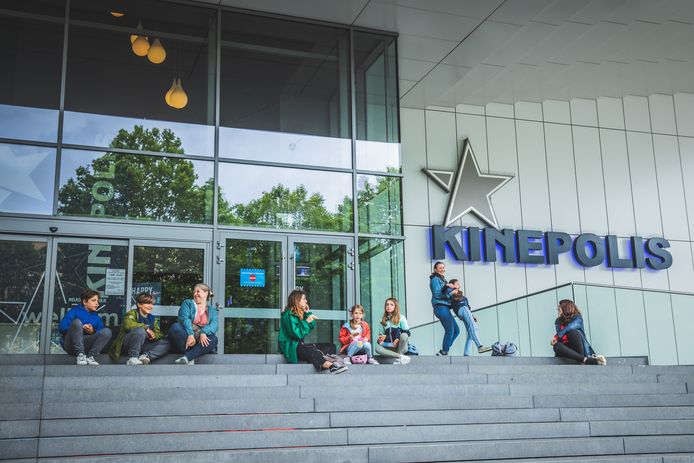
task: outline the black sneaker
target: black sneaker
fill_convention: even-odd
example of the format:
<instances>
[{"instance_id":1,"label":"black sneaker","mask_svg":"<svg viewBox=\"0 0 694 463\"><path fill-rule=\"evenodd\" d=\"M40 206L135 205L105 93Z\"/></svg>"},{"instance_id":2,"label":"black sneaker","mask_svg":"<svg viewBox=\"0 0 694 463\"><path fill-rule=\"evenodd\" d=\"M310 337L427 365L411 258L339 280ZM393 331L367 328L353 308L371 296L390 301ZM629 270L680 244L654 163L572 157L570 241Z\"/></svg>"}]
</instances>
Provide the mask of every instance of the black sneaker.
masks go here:
<instances>
[{"instance_id":1,"label":"black sneaker","mask_svg":"<svg viewBox=\"0 0 694 463\"><path fill-rule=\"evenodd\" d=\"M585 365L599 365L597 358L593 357L586 357L585 361L584 362Z\"/></svg>"},{"instance_id":2,"label":"black sneaker","mask_svg":"<svg viewBox=\"0 0 694 463\"><path fill-rule=\"evenodd\" d=\"M448 352L441 350L439 350L436 355L439 356L447 356L448 354Z\"/></svg>"},{"instance_id":3,"label":"black sneaker","mask_svg":"<svg viewBox=\"0 0 694 463\"><path fill-rule=\"evenodd\" d=\"M329 368L329 373L332 374L339 374L344 372L348 370L348 366L335 362Z\"/></svg>"}]
</instances>

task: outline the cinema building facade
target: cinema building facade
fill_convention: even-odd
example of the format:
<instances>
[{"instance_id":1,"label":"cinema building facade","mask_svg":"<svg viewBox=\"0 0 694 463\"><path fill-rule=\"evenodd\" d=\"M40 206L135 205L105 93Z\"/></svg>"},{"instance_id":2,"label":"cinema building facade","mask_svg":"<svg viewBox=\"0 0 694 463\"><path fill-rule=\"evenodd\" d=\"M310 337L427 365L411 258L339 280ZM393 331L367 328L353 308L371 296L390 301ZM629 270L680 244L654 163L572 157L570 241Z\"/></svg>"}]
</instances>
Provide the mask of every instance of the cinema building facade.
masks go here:
<instances>
[{"instance_id":1,"label":"cinema building facade","mask_svg":"<svg viewBox=\"0 0 694 463\"><path fill-rule=\"evenodd\" d=\"M220 316L221 353L277 353L279 311L293 287L304 289L319 320L313 341L334 341L350 305L362 303L372 324L381 317L385 297L398 297L412 327L412 341L422 354L437 352L443 332L431 311L428 277L435 259L447 263L447 277L460 279L476 312L483 341L515 341L523 355L548 356L557 300L571 297L585 311L591 343L604 355L647 355L656 364L692 364L694 352L684 335L694 312L694 89L691 82L693 31L681 24L693 10L597 11L590 1L557 7L549 0L517 11L518 2L433 2L426 11L407 1L245 2L40 0L3 2L0 8L2 72L0 85L0 353L61 353L56 323L87 286L103 293L101 316L115 330L138 291L153 292L165 327L197 281L210 284ZM638 27L649 28L650 37L680 46L643 48L627 43ZM460 341L451 353L463 354Z\"/></svg>"}]
</instances>

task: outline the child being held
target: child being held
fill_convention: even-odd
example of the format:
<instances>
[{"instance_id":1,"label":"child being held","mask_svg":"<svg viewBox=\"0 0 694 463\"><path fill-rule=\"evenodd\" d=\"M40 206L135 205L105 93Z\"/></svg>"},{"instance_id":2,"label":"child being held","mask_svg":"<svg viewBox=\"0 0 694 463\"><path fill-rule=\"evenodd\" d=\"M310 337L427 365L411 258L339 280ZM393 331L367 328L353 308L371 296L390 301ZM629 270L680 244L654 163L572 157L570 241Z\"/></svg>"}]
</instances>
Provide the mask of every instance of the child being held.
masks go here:
<instances>
[{"instance_id":1,"label":"child being held","mask_svg":"<svg viewBox=\"0 0 694 463\"><path fill-rule=\"evenodd\" d=\"M372 348L370 341L370 332L369 325L363 319L364 313L364 309L361 305L357 304L350 309L351 316L351 320L345 323L340 330L339 339L342 345L340 352L345 352L347 355L346 363L351 363L350 360L353 356L366 355L368 364L379 364L373 357Z\"/></svg>"},{"instance_id":2,"label":"child being held","mask_svg":"<svg viewBox=\"0 0 694 463\"><path fill-rule=\"evenodd\" d=\"M451 308L454 312L463 322L466 328L467 333L467 337L464 350L464 355L469 356L473 344L477 346L478 353L484 353L490 351L490 347L483 346L479 340L477 326L477 319L471 312L468 299L464 295L459 282L457 279L451 279L447 285L443 287L442 291L449 299L451 303Z\"/></svg>"}]
</instances>

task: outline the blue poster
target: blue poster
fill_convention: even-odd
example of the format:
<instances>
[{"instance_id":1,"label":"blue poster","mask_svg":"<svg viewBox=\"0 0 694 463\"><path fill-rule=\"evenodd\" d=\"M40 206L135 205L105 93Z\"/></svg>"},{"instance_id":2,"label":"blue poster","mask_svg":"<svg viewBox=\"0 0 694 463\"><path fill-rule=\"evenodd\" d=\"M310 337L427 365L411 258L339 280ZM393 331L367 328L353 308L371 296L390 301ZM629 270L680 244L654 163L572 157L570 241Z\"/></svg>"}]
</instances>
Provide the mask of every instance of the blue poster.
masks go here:
<instances>
[{"instance_id":1,"label":"blue poster","mask_svg":"<svg viewBox=\"0 0 694 463\"><path fill-rule=\"evenodd\" d=\"M132 290L132 297L134 302L136 296L142 292L149 293L154 297L154 305L161 305L161 282L148 282L146 283L133 283Z\"/></svg>"},{"instance_id":2,"label":"blue poster","mask_svg":"<svg viewBox=\"0 0 694 463\"><path fill-rule=\"evenodd\" d=\"M240 287L265 287L265 269L240 268Z\"/></svg>"}]
</instances>

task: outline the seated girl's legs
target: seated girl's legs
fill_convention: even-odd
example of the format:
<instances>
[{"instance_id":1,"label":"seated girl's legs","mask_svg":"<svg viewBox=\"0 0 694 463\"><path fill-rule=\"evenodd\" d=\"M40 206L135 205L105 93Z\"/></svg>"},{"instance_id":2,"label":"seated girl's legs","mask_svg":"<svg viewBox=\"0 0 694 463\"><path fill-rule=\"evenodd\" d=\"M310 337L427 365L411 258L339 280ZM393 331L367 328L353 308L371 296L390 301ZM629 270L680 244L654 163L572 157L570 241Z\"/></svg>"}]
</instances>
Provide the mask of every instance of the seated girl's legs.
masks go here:
<instances>
[{"instance_id":1,"label":"seated girl's legs","mask_svg":"<svg viewBox=\"0 0 694 463\"><path fill-rule=\"evenodd\" d=\"M314 368L319 371L322 369L326 361L323 354L319 349L318 345L310 344L299 344L296 349L297 353L297 357L299 360L303 360L313 364Z\"/></svg>"},{"instance_id":2,"label":"seated girl's legs","mask_svg":"<svg viewBox=\"0 0 694 463\"><path fill-rule=\"evenodd\" d=\"M360 346L358 341L353 341L348 347L346 353L349 356L357 355L357 353L366 350L365 347L366 343L362 342L362 346L361 344ZM370 346L369 349L370 351Z\"/></svg>"},{"instance_id":3,"label":"seated girl's legs","mask_svg":"<svg viewBox=\"0 0 694 463\"><path fill-rule=\"evenodd\" d=\"M370 342L364 342L363 345L363 347L366 352L367 358L371 358L373 357L372 346Z\"/></svg>"},{"instance_id":4,"label":"seated girl's legs","mask_svg":"<svg viewBox=\"0 0 694 463\"><path fill-rule=\"evenodd\" d=\"M406 333L401 333L397 347L397 351L400 355L404 355L407 351L408 349L408 345L409 335Z\"/></svg>"},{"instance_id":5,"label":"seated girl's legs","mask_svg":"<svg viewBox=\"0 0 694 463\"><path fill-rule=\"evenodd\" d=\"M388 348L384 347L380 344L376 343L373 347L376 354L381 356L395 358L399 358L400 354Z\"/></svg>"},{"instance_id":6,"label":"seated girl's legs","mask_svg":"<svg viewBox=\"0 0 694 463\"><path fill-rule=\"evenodd\" d=\"M168 333L168 337L170 342L175 350L184 355L186 351L186 343L188 335L184 328L180 323L176 322L169 328Z\"/></svg>"},{"instance_id":7,"label":"seated girl's legs","mask_svg":"<svg viewBox=\"0 0 694 463\"><path fill-rule=\"evenodd\" d=\"M573 330L566 333L569 341L566 345L560 341L554 345L555 356L560 357L568 358L576 361L582 364L585 357L583 351L582 338L579 332Z\"/></svg>"},{"instance_id":8,"label":"seated girl's legs","mask_svg":"<svg viewBox=\"0 0 694 463\"><path fill-rule=\"evenodd\" d=\"M203 346L199 339L200 338L196 339L196 343L193 347L186 351L184 355L189 361L197 358L201 356L209 353L215 351L218 343L218 339L216 335L210 333L207 337L209 342L207 346Z\"/></svg>"},{"instance_id":9,"label":"seated girl's legs","mask_svg":"<svg viewBox=\"0 0 694 463\"><path fill-rule=\"evenodd\" d=\"M434 309L434 314L440 321L444 329L444 333L441 350L447 353L449 350L455 339L459 334L459 329L451 312L449 307L442 305L437 305Z\"/></svg>"}]
</instances>

